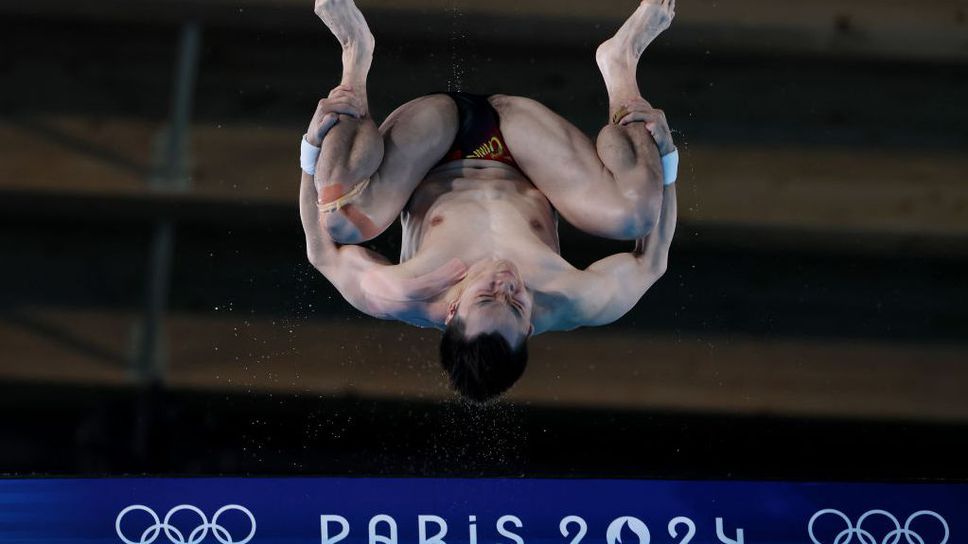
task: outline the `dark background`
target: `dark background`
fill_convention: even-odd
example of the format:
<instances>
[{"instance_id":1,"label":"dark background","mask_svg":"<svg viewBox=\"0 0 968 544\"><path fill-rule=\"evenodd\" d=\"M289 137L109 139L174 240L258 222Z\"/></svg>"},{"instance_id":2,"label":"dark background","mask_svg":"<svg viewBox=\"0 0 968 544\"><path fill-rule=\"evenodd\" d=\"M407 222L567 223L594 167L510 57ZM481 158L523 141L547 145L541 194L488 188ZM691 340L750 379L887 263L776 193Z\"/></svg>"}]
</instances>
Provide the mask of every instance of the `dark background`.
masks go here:
<instances>
[{"instance_id":1,"label":"dark background","mask_svg":"<svg viewBox=\"0 0 968 544\"><path fill-rule=\"evenodd\" d=\"M339 49L306 0L0 2L0 401L0 474L344 474L637 476L662 478L965 479L968 454L968 155L968 25L964 5L956 1L896 2L680 1L676 23L644 56L638 75L644 96L667 113L681 151L679 226L668 273L629 315L610 327L541 336L532 342L528 374L503 402L480 409L456 401L435 361L437 333L359 316L306 262L297 209L297 143L318 101L339 79ZM378 121L409 98L445 88L524 95L541 100L594 137L607 115L605 92L592 55L636 6L636 2L410 0L404 3L373 0L359 3L378 41L369 87L371 107ZM625 246L588 237L562 224L563 255L579 267ZM371 244L393 258L399 250L398 226Z\"/></svg>"}]
</instances>

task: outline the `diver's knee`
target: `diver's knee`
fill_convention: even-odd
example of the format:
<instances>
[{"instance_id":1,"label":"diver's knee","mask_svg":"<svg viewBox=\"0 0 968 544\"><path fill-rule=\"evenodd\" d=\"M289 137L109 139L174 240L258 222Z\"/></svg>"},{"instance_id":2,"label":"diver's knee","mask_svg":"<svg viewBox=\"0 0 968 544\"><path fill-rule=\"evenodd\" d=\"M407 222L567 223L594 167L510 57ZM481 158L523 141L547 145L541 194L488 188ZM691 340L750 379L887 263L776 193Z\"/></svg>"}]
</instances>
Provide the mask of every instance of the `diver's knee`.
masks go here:
<instances>
[{"instance_id":1,"label":"diver's knee","mask_svg":"<svg viewBox=\"0 0 968 544\"><path fill-rule=\"evenodd\" d=\"M647 236L656 226L661 209L661 198L650 192L631 191L623 196L622 202L617 208L610 221L617 239L634 240Z\"/></svg>"},{"instance_id":2,"label":"diver's knee","mask_svg":"<svg viewBox=\"0 0 968 544\"><path fill-rule=\"evenodd\" d=\"M656 214L644 213L639 209L629 217L625 226L625 234L624 238L630 240L634 240L646 237L652 232L656 225L658 216Z\"/></svg>"},{"instance_id":3,"label":"diver's knee","mask_svg":"<svg viewBox=\"0 0 968 544\"><path fill-rule=\"evenodd\" d=\"M451 145L458 130L458 107L450 96L438 93L417 98L402 106L388 118L386 134L396 146L404 150L446 148Z\"/></svg>"}]
</instances>

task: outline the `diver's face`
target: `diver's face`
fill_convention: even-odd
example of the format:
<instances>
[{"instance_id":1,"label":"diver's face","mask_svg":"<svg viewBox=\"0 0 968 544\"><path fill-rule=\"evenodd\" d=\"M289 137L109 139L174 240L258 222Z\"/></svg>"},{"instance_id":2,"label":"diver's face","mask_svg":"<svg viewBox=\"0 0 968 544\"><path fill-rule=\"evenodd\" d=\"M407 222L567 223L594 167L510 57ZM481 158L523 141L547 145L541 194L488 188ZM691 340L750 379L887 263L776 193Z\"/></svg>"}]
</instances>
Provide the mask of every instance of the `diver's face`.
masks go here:
<instances>
[{"instance_id":1,"label":"diver's face","mask_svg":"<svg viewBox=\"0 0 968 544\"><path fill-rule=\"evenodd\" d=\"M483 333L498 332L515 348L531 333L532 297L526 288L520 273L513 263L503 260L493 260L476 264L468 271L465 287L458 301L455 313L465 324L465 333L469 339Z\"/></svg>"}]
</instances>

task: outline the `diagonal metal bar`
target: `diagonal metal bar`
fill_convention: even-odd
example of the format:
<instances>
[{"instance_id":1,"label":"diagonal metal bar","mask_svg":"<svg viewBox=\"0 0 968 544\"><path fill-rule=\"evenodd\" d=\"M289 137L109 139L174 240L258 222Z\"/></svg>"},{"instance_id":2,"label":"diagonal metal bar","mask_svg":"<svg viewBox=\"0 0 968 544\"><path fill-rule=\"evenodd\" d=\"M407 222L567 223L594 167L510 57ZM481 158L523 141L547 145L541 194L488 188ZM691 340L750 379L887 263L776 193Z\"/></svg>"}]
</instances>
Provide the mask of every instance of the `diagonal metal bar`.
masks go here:
<instances>
[{"instance_id":1,"label":"diagonal metal bar","mask_svg":"<svg viewBox=\"0 0 968 544\"><path fill-rule=\"evenodd\" d=\"M198 21L189 21L182 26L172 92L172 98L168 128L163 132L160 159L154 175L150 180L151 184L159 189L174 190L185 190L190 185L188 151L189 131L196 77L198 69L201 38L201 27ZM175 240L175 223L170 219L162 219L155 225L149 255L145 299L145 313L140 332L133 370L134 378L141 384L156 384L163 383L166 369L164 317L167 307Z\"/></svg>"}]
</instances>

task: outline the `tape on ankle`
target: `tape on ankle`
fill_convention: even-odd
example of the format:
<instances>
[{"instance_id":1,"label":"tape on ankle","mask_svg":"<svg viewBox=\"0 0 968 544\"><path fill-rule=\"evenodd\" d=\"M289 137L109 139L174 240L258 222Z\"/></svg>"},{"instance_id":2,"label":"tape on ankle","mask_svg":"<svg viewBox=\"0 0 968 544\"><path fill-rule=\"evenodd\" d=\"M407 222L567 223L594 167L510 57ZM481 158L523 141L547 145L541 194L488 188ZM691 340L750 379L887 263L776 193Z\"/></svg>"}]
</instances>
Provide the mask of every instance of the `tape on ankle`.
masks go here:
<instances>
[{"instance_id":1,"label":"tape on ankle","mask_svg":"<svg viewBox=\"0 0 968 544\"><path fill-rule=\"evenodd\" d=\"M678 151L677 149L672 152L662 156L661 159L663 170L663 182L665 186L675 183L677 176L679 157Z\"/></svg>"},{"instance_id":2,"label":"tape on ankle","mask_svg":"<svg viewBox=\"0 0 968 544\"><path fill-rule=\"evenodd\" d=\"M304 134L302 138L300 150L300 166L303 171L310 175L315 175L316 164L322 147L317 147L308 142Z\"/></svg>"}]
</instances>

